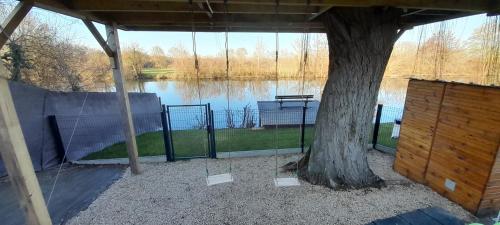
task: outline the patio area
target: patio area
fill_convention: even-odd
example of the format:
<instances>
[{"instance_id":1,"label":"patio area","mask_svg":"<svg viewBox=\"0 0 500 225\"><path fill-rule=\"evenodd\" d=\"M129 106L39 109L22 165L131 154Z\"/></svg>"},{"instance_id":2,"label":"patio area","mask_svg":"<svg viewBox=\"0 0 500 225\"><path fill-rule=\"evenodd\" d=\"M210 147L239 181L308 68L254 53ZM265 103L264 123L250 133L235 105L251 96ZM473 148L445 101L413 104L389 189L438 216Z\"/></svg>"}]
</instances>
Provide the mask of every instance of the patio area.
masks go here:
<instances>
[{"instance_id":1,"label":"patio area","mask_svg":"<svg viewBox=\"0 0 500 225\"><path fill-rule=\"evenodd\" d=\"M63 224L76 215L82 210L86 209L94 200L114 182L122 176L125 170L125 166L113 165L93 166L87 165L64 165L58 177L50 203L47 208L54 224ZM0 220L2 225L10 225L27 224L21 208L17 199L11 183L7 176L0 178L0 196L2 197L0 203ZM55 180L58 171L58 167L40 172L36 174L39 182L46 202L47 202Z\"/></svg>"},{"instance_id":2,"label":"patio area","mask_svg":"<svg viewBox=\"0 0 500 225\"><path fill-rule=\"evenodd\" d=\"M441 207L461 219L470 221L474 218L461 207L451 202L425 186L414 183L392 171L393 156L373 150L369 152L369 162L373 171L387 181L388 186L381 189L368 189L337 191L319 186L313 186L301 180L301 186L282 188L276 188L273 183L275 163L273 156L231 159L234 182L207 187L205 179L205 159L197 159L172 163L143 163L144 173L138 176L132 176L129 170L86 209L70 220L67 224L366 224L378 219L386 218L417 209L433 206ZM208 160L210 174L227 173L230 159ZM278 157L278 166L297 158L297 154ZM290 176L282 173L280 177Z\"/></svg>"}]
</instances>

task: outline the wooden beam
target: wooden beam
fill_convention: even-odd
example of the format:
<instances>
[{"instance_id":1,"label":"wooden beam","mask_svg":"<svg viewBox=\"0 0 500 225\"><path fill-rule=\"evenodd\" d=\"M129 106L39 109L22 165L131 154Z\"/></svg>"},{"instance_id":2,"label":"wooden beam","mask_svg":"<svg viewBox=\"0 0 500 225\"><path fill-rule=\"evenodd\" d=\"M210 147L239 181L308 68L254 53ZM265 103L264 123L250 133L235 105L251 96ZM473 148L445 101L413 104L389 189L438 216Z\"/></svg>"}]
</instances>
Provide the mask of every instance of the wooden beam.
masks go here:
<instances>
[{"instance_id":1,"label":"wooden beam","mask_svg":"<svg viewBox=\"0 0 500 225\"><path fill-rule=\"evenodd\" d=\"M308 21L311 21L315 19L332 8L334 7L332 4L331 6L327 6L322 8L318 13L316 13L309 17Z\"/></svg>"},{"instance_id":2,"label":"wooden beam","mask_svg":"<svg viewBox=\"0 0 500 225\"><path fill-rule=\"evenodd\" d=\"M324 25L319 22L312 22L308 23L302 22L293 22L289 23L279 22L257 22L253 23L247 22L231 22L229 25L229 31L233 31L234 28L244 28L246 27L261 28L275 31L276 26L277 27L284 29L283 31L290 28L300 28L302 29L307 26L308 28L315 29L324 29ZM143 27L149 29L156 27L160 28L162 26L171 28L177 30L174 28L188 28L190 31L192 23L188 22L171 23L153 24L149 24L142 22L128 24L128 27ZM213 29L217 29L222 28L224 31L227 23L223 22L212 22L208 21L206 22L199 22L195 23L195 27L197 31L203 28Z\"/></svg>"},{"instance_id":3,"label":"wooden beam","mask_svg":"<svg viewBox=\"0 0 500 225\"><path fill-rule=\"evenodd\" d=\"M20 1L13 10L8 16L5 20L0 29L0 48L2 48L17 27L33 6L33 1Z\"/></svg>"},{"instance_id":4,"label":"wooden beam","mask_svg":"<svg viewBox=\"0 0 500 225\"><path fill-rule=\"evenodd\" d=\"M104 23L104 22L90 13L83 11L79 11L75 10L72 8L68 8L66 4L63 4L67 2L68 1L50 0L33 0L35 1L34 6L43 9L50 11L56 12L64 15L80 19L87 19L100 23Z\"/></svg>"},{"instance_id":5,"label":"wooden beam","mask_svg":"<svg viewBox=\"0 0 500 225\"><path fill-rule=\"evenodd\" d=\"M287 23L304 22L308 17L311 22L332 7L396 7L412 12L416 10L426 10L430 13L442 13L438 11L448 11L450 16L445 12L440 17L421 15L416 14L405 16L405 22L413 25L421 25L433 21L441 21L456 18L455 15L470 15L480 13L498 13L500 9L500 1L496 0L361 0L280 0L279 5L280 16L274 17L276 1L264 0L229 0L227 3L228 11L231 17L231 22L261 23L266 22ZM117 23L120 29L129 30L151 30L155 29L164 30L161 26L176 26L192 19L191 8L188 0L108 0L104 1L98 0L36 0L35 5L53 11L106 24ZM194 6L194 23L212 23L225 22L224 9L224 0L208 0L213 12L210 18L203 14L207 13L206 4L207 0L193 0L193 4L203 4L203 9ZM258 31L259 26L250 26L247 31ZM182 31L186 29L183 25L177 30L170 31ZM266 27L261 27L264 33L270 30ZM239 27L239 31L244 31L245 27ZM294 28L287 31L295 31Z\"/></svg>"},{"instance_id":6,"label":"wooden beam","mask_svg":"<svg viewBox=\"0 0 500 225\"><path fill-rule=\"evenodd\" d=\"M33 166L21 128L8 83L7 79L9 73L2 63L0 63L0 154L13 187L19 199L20 204L25 214L27 224L44 225L48 225L52 224ZM7 41L11 35L32 7L34 1L24 1L18 3L11 13L7 17L2 25L0 37L0 49Z\"/></svg>"},{"instance_id":7,"label":"wooden beam","mask_svg":"<svg viewBox=\"0 0 500 225\"><path fill-rule=\"evenodd\" d=\"M446 19L454 19L469 16L475 15L477 13L465 12L456 12L451 14L443 16L435 15L437 16L431 16L429 15L417 20L411 17L415 17L420 15L415 14L408 16L402 17L400 21L401 25L407 27L412 27L424 24L427 24L442 21ZM419 22L414 22L417 21Z\"/></svg>"},{"instance_id":8,"label":"wooden beam","mask_svg":"<svg viewBox=\"0 0 500 225\"><path fill-rule=\"evenodd\" d=\"M19 199L20 205L25 214L26 219L25 224L44 225L48 225L52 224L33 166L25 141L13 101L7 79L8 72L4 66L0 64L0 154L5 165L9 178L16 193Z\"/></svg>"},{"instance_id":9,"label":"wooden beam","mask_svg":"<svg viewBox=\"0 0 500 225\"><path fill-rule=\"evenodd\" d=\"M400 16L403 17L404 17L420 13L421 12L425 11L425 9L417 9L419 10L415 10L411 12L406 13Z\"/></svg>"},{"instance_id":10,"label":"wooden beam","mask_svg":"<svg viewBox=\"0 0 500 225\"><path fill-rule=\"evenodd\" d=\"M206 12L206 13L208 17L209 18L211 19L214 12L213 11L210 7L209 5L207 6L211 9L210 10L206 10L203 5L203 3L199 2L197 4L200 9Z\"/></svg>"},{"instance_id":11,"label":"wooden beam","mask_svg":"<svg viewBox=\"0 0 500 225\"><path fill-rule=\"evenodd\" d=\"M191 6L186 1L180 2L150 1L134 1L112 0L108 0L104 1L100 0L74 0L70 2L72 8L80 12L151 12L174 13L191 13ZM236 14L275 14L275 5L259 5L231 4L231 0L229 0L227 5L229 13ZM317 12L317 7L310 7L293 5L291 6L284 5L286 6L280 6L280 14L311 14ZM209 0L210 5L214 14L219 14L224 13L224 3L217 3ZM206 13L207 10L204 5L203 8L197 7L193 8L194 13ZM206 4L206 1L200 1L194 4Z\"/></svg>"},{"instance_id":12,"label":"wooden beam","mask_svg":"<svg viewBox=\"0 0 500 225\"><path fill-rule=\"evenodd\" d=\"M126 26L127 30L140 31L166 31L191 32L192 28L189 26L163 25L156 25L146 26L142 25L138 26L132 26ZM258 25L253 26L231 26L228 32L267 32L276 33L276 27L271 25L266 26ZM225 32L225 26L198 26L197 24L196 31L199 32ZM305 30L303 26L301 27L279 26L279 33L303 33ZM322 26L321 28L315 27L308 27L306 32L311 33L323 33L326 31Z\"/></svg>"},{"instance_id":13,"label":"wooden beam","mask_svg":"<svg viewBox=\"0 0 500 225\"><path fill-rule=\"evenodd\" d=\"M226 15L222 14L213 14L212 19L206 17L208 16L201 14L181 13L176 13L172 14L166 13L148 12L150 13L140 12L129 13L119 12L114 12L110 13L102 12L95 12L94 15L109 21L118 21L122 25L136 24L140 23L147 24L167 24L192 23L220 22L225 22ZM285 15L281 14L277 15L267 14L258 15L242 14L229 14L230 21L235 23L239 22L256 23L263 22L268 23L272 22L279 23L303 23L306 21L307 17L303 15Z\"/></svg>"},{"instance_id":14,"label":"wooden beam","mask_svg":"<svg viewBox=\"0 0 500 225\"><path fill-rule=\"evenodd\" d=\"M114 53L101 35L97 29L91 21L87 19L82 19L83 22L87 27L92 34L103 49L108 56L109 57L114 57Z\"/></svg>"},{"instance_id":15,"label":"wooden beam","mask_svg":"<svg viewBox=\"0 0 500 225\"><path fill-rule=\"evenodd\" d=\"M332 5L342 7L362 7L385 6L401 8L430 9L455 10L462 11L488 12L497 10L500 6L499 1L489 0L310 0L310 6L327 6ZM243 5L276 5L275 1L265 0L230 0L227 4L234 5L238 4ZM120 4L123 4L127 2L135 2L135 4L142 4L147 2L160 3L158 2L171 3L183 3L187 4L188 1L184 0L163 0L159 1L145 0L122 0ZM304 0L280 0L280 6L305 6L308 2ZM223 4L225 0L210 0L211 3L216 4ZM200 2L204 2L207 0L193 0L194 3ZM47 0L36 0L41 2ZM73 0L76 2L84 0Z\"/></svg>"},{"instance_id":16,"label":"wooden beam","mask_svg":"<svg viewBox=\"0 0 500 225\"><path fill-rule=\"evenodd\" d=\"M133 121L129 99L128 93L126 90L125 80L122 74L123 69L117 27L116 22L111 25L106 25L106 32L109 46L114 53L110 60L112 67L115 86L118 102L122 119L122 125L124 130L125 140L126 143L130 167L133 174L140 174L141 172L139 163L138 158L138 152L137 148L135 131Z\"/></svg>"}]
</instances>

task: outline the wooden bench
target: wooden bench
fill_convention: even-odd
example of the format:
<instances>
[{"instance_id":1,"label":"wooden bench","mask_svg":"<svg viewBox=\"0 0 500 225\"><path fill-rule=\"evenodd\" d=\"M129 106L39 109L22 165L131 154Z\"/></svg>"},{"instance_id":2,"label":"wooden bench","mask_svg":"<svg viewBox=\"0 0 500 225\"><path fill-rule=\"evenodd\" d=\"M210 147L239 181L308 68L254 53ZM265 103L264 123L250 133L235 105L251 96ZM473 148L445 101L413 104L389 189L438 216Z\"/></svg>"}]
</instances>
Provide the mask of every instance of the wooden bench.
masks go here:
<instances>
[{"instance_id":1,"label":"wooden bench","mask_svg":"<svg viewBox=\"0 0 500 225\"><path fill-rule=\"evenodd\" d=\"M306 108L308 103L314 96L312 95L278 95L274 97L276 98L275 99L279 101L280 107L281 110L283 107L283 103L287 101L287 100L291 101L292 100L299 100L304 101L305 105Z\"/></svg>"}]
</instances>

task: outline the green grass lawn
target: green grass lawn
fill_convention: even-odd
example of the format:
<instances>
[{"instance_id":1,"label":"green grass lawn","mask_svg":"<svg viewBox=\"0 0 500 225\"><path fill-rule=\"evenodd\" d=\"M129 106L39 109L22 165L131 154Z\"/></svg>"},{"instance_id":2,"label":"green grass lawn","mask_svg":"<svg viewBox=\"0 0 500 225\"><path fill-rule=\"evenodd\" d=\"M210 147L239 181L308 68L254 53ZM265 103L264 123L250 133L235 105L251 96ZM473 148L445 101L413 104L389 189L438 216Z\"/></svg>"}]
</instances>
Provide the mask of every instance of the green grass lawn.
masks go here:
<instances>
[{"instance_id":1,"label":"green grass lawn","mask_svg":"<svg viewBox=\"0 0 500 225\"><path fill-rule=\"evenodd\" d=\"M279 149L300 147L300 128L280 128L276 130L274 129L219 129L215 131L216 145L217 152L234 151L261 150L279 148ZM205 156L207 153L208 140L206 130L183 130L172 132L174 150L176 158L185 157ZM162 131L148 133L137 136L137 141L139 156L144 156L165 155ZM124 143L118 143L85 157L84 159L98 159L121 158L127 157L127 151ZM395 148L397 140L391 139L392 123L381 124L379 135L379 144L389 147ZM305 131L305 146L309 146L312 142L314 134L313 127L307 127Z\"/></svg>"},{"instance_id":2,"label":"green grass lawn","mask_svg":"<svg viewBox=\"0 0 500 225\"><path fill-rule=\"evenodd\" d=\"M398 139L395 139L391 138L391 135L393 127L393 123L381 123L379 129L379 133L377 141L378 142L377 144L392 148L396 148Z\"/></svg>"},{"instance_id":3,"label":"green grass lawn","mask_svg":"<svg viewBox=\"0 0 500 225\"><path fill-rule=\"evenodd\" d=\"M142 69L143 76L147 79L162 79L169 78L167 77L175 72L175 70L174 69L170 69L152 68Z\"/></svg>"}]
</instances>

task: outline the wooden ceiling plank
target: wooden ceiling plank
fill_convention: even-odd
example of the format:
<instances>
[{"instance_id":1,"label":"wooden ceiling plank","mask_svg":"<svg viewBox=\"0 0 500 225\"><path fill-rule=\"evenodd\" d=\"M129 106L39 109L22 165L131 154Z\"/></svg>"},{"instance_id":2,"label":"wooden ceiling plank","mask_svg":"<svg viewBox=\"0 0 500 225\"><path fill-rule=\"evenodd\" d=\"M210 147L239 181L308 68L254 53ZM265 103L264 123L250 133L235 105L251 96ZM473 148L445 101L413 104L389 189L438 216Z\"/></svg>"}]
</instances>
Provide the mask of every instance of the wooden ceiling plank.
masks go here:
<instances>
[{"instance_id":1,"label":"wooden ceiling plank","mask_svg":"<svg viewBox=\"0 0 500 225\"><path fill-rule=\"evenodd\" d=\"M155 13L122 13L124 12L107 13L97 12L93 14L107 22L116 21L121 25L125 25L138 22L145 23L163 23L168 22L175 23L192 22L197 23L212 22L216 21L221 22L225 22L225 14L214 14L212 18L207 18L207 16L202 14L180 13L175 14ZM305 22L305 17L302 15L279 15L277 16L268 14L266 15L233 14L229 14L230 22L279 22L286 23Z\"/></svg>"},{"instance_id":2,"label":"wooden ceiling plank","mask_svg":"<svg viewBox=\"0 0 500 225\"><path fill-rule=\"evenodd\" d=\"M485 12L500 12L500 1L488 0L365 0L310 0L310 7L307 6L307 0L280 0L280 14L277 18L274 14L275 1L269 0L229 0L228 5L231 23L247 23L249 30L261 29L267 32L268 28L251 26L252 23L268 22L284 23L294 23L305 22L307 18L314 20L320 15L333 7L343 6L358 7L385 6L402 8L414 13L402 17L404 25L409 25L413 26L455 18L465 15L470 15ZM208 0L213 10L212 19L204 15L207 11L205 6L203 10L196 6L194 17L191 12L191 7L186 0L109 0L105 1L97 0L36 0L36 6L79 18L87 18L93 21L103 23L116 22L122 29L129 30L139 29L140 25L150 30L154 28L148 25L156 26L178 24L182 27L193 18L195 24L213 24L225 21L223 0ZM206 0L193 0L194 3L206 4Z\"/></svg>"},{"instance_id":3,"label":"wooden ceiling plank","mask_svg":"<svg viewBox=\"0 0 500 225\"><path fill-rule=\"evenodd\" d=\"M405 8L432 9L452 10L469 11L478 11L482 12L497 11L500 7L499 1L483 0L405 0L310 0L310 5L315 6L327 6L332 5L336 6L357 7L388 6L392 7ZM232 4L255 5L275 5L275 1L265 0L230 0L227 4L234 5ZM122 4L127 2L150 3L186 3L186 0L122 0ZM305 0L280 0L280 6L305 6L308 2ZM211 0L210 3L224 3L224 0ZM193 0L193 2L205 2L205 0Z\"/></svg>"},{"instance_id":4,"label":"wooden ceiling plank","mask_svg":"<svg viewBox=\"0 0 500 225\"><path fill-rule=\"evenodd\" d=\"M132 30L137 31L184 31L188 32L192 31L191 26L167 26L164 25L160 26L132 26L128 27ZM267 26L235 26L231 28L230 32L270 32L274 33L276 31L273 27ZM203 26L195 28L197 32L224 32L226 27L213 26ZM280 33L302 33L305 29L302 27L280 27ZM309 28L308 31L310 33L323 33L325 32L324 28Z\"/></svg>"},{"instance_id":5,"label":"wooden ceiling plank","mask_svg":"<svg viewBox=\"0 0 500 225\"><path fill-rule=\"evenodd\" d=\"M185 2L172 2L132 1L110 0L105 1L97 0L74 0L71 5L74 10L85 12L158 12L181 13L191 12L191 6ZM275 14L275 9L274 5L252 5L232 4L228 4L228 12L235 14ZM312 7L308 8L305 6L280 6L280 14L312 14L317 12L317 7ZM224 6L220 3L213 3L209 1L212 7L214 13L224 13ZM207 9L201 7L199 8L194 8L194 12L199 13L206 13ZM197 2L198 5L207 3Z\"/></svg>"},{"instance_id":6,"label":"wooden ceiling plank","mask_svg":"<svg viewBox=\"0 0 500 225\"><path fill-rule=\"evenodd\" d=\"M329 10L335 6L333 5L329 5L331 6L326 6L322 8L319 12L314 14L307 19L310 21L315 20L317 18L321 15Z\"/></svg>"},{"instance_id":7,"label":"wooden ceiling plank","mask_svg":"<svg viewBox=\"0 0 500 225\"><path fill-rule=\"evenodd\" d=\"M89 19L95 22L103 23L103 21L89 13L85 12L79 12L69 8L64 4L57 0L35 0L34 6L36 7L55 12L72 17L80 19Z\"/></svg>"}]
</instances>

